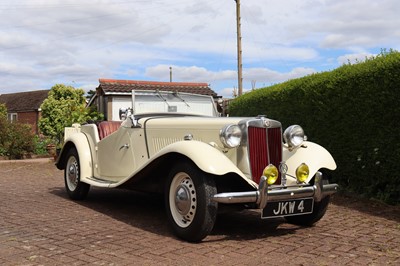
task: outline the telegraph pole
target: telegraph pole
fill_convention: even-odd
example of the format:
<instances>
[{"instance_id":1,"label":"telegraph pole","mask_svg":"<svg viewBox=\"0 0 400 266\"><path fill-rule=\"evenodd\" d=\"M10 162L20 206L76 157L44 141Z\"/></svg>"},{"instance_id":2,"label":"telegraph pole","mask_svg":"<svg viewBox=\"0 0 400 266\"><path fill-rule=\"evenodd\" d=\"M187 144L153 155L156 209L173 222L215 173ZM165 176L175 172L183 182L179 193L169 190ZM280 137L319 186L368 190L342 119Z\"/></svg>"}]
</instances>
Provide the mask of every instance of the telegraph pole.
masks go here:
<instances>
[{"instance_id":1,"label":"telegraph pole","mask_svg":"<svg viewBox=\"0 0 400 266\"><path fill-rule=\"evenodd\" d=\"M237 29L237 46L238 74L238 96L241 96L243 91L242 86L242 80L243 82L242 73L242 56L241 37L241 26L240 7L240 0L234 0L236 3L236 9Z\"/></svg>"}]
</instances>

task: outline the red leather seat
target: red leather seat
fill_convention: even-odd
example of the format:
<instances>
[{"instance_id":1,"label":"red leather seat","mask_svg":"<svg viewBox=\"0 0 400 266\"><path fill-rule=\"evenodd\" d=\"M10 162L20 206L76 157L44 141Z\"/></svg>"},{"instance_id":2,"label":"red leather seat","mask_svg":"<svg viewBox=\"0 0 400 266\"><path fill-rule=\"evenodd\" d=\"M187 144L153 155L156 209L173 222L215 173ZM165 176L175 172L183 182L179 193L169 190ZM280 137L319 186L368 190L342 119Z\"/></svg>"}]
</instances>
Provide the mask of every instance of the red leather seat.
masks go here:
<instances>
[{"instance_id":1,"label":"red leather seat","mask_svg":"<svg viewBox=\"0 0 400 266\"><path fill-rule=\"evenodd\" d=\"M100 140L106 137L116 131L120 126L122 122L120 121L102 121L98 126L99 138Z\"/></svg>"}]
</instances>

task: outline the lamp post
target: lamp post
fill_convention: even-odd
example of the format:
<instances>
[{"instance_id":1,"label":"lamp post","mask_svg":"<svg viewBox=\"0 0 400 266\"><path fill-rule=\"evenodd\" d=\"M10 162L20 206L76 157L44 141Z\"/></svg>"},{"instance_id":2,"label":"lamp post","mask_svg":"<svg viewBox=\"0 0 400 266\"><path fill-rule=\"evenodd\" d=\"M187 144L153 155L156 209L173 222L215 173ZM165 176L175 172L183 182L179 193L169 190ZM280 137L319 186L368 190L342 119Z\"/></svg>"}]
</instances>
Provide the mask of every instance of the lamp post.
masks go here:
<instances>
[{"instance_id":1,"label":"lamp post","mask_svg":"<svg viewBox=\"0 0 400 266\"><path fill-rule=\"evenodd\" d=\"M240 7L240 0L234 0L236 3L236 10L237 30L237 53L238 77L238 96L241 96L243 92L242 85L243 78L242 77L242 56L241 37L241 26Z\"/></svg>"}]
</instances>

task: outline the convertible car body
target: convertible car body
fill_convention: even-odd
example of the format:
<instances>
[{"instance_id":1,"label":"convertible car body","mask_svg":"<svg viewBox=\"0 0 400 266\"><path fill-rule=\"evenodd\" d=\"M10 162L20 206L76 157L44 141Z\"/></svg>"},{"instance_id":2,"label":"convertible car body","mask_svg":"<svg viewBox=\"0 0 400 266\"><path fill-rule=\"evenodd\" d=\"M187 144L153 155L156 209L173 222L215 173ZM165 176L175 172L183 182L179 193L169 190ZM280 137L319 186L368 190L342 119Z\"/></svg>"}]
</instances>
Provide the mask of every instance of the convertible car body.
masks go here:
<instances>
[{"instance_id":1,"label":"convertible car body","mask_svg":"<svg viewBox=\"0 0 400 266\"><path fill-rule=\"evenodd\" d=\"M298 125L290 126L283 133L281 123L263 116L253 117L219 117L212 98L199 95L167 92L134 91L126 109L121 111L121 121L104 121L100 123L76 124L65 129L65 138L64 145L56 164L60 170L64 170L65 186L71 199L80 200L85 198L91 186L110 188L123 188L163 194L168 218L174 233L182 239L193 242L200 241L210 233L214 225L219 208L227 206L260 210L260 218L285 217L288 222L303 225L312 225L323 217L328 205L330 195L336 192L338 185L330 183L321 172L323 168L332 170L336 168L335 161L327 150L317 144L307 141L302 128Z\"/></svg>"}]
</instances>

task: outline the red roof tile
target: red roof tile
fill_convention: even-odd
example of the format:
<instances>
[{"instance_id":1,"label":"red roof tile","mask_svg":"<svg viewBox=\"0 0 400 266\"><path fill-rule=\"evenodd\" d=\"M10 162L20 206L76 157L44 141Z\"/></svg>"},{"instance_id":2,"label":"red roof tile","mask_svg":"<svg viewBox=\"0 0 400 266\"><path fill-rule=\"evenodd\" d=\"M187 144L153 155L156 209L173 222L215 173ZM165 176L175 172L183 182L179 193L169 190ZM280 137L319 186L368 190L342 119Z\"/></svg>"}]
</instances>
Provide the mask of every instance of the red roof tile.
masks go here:
<instances>
[{"instance_id":1,"label":"red roof tile","mask_svg":"<svg viewBox=\"0 0 400 266\"><path fill-rule=\"evenodd\" d=\"M212 90L207 83L201 83L179 82L167 82L149 81L127 80L101 79L99 81L100 85L99 85L98 89L101 89L104 93L121 92L130 92L133 90L151 90L170 91L174 91L190 93L214 96L215 98L218 94Z\"/></svg>"},{"instance_id":2,"label":"red roof tile","mask_svg":"<svg viewBox=\"0 0 400 266\"><path fill-rule=\"evenodd\" d=\"M49 90L38 90L36 91L22 92L18 93L4 94L0 95L0 103L4 103L6 105L8 112L19 112L38 111L38 110L43 102L48 96Z\"/></svg>"}]
</instances>

